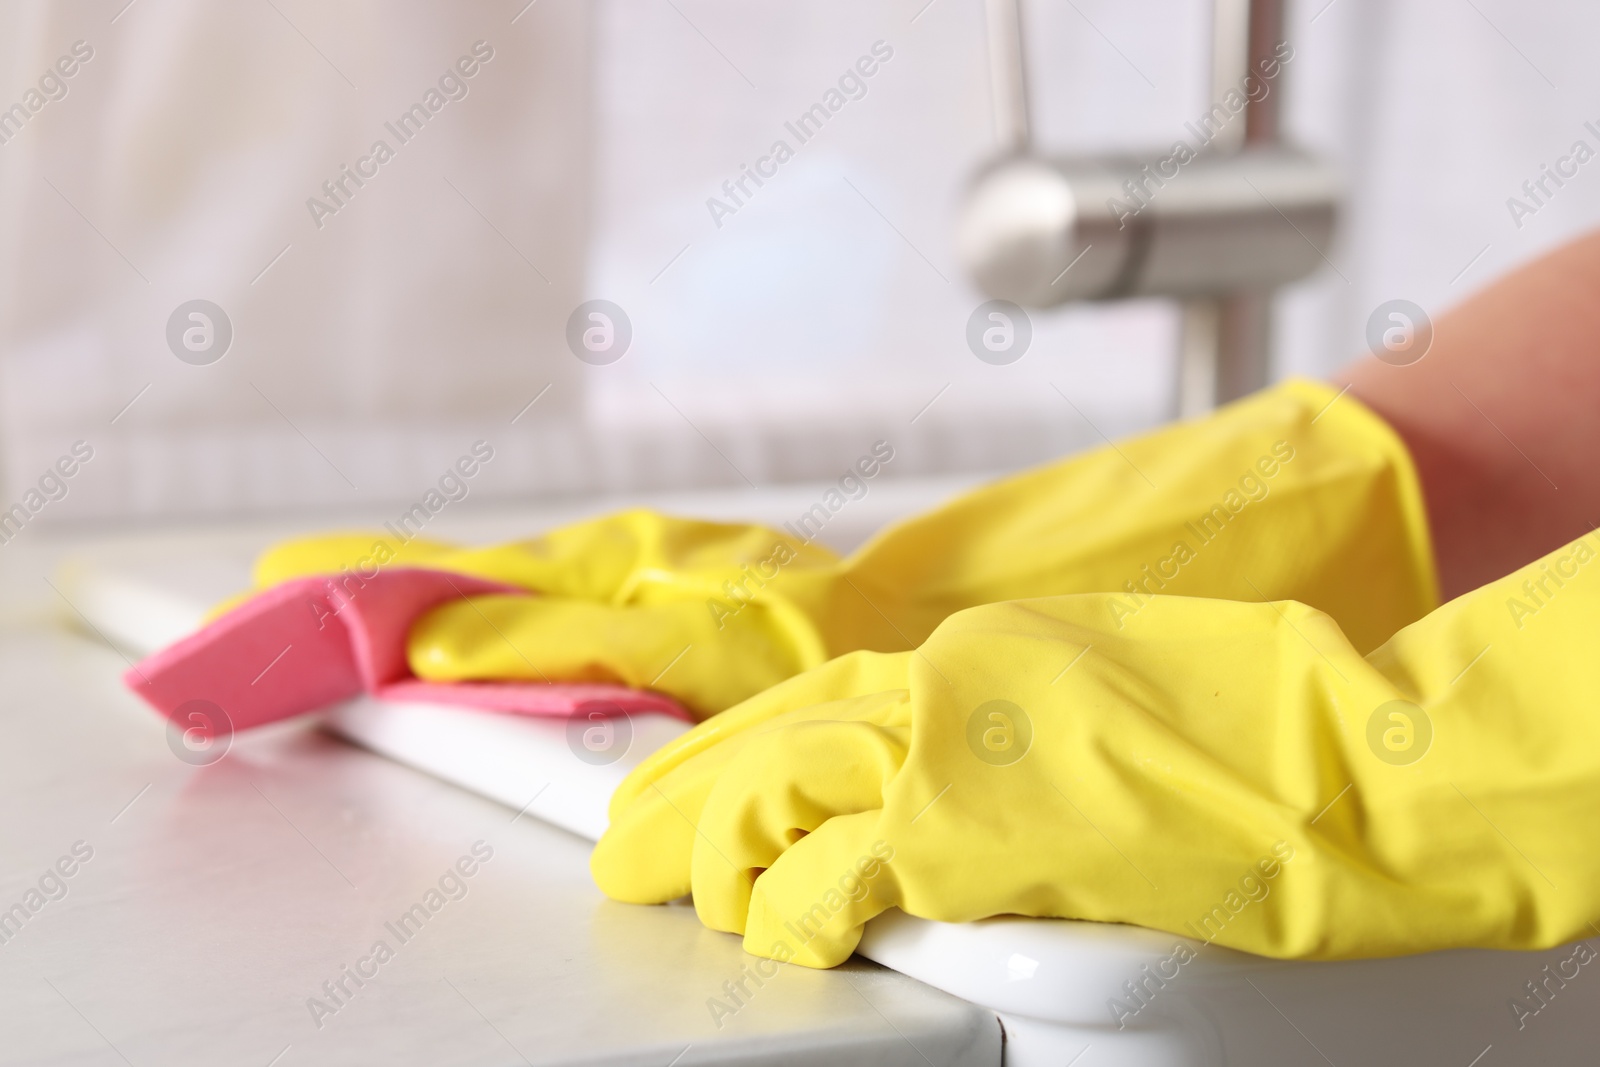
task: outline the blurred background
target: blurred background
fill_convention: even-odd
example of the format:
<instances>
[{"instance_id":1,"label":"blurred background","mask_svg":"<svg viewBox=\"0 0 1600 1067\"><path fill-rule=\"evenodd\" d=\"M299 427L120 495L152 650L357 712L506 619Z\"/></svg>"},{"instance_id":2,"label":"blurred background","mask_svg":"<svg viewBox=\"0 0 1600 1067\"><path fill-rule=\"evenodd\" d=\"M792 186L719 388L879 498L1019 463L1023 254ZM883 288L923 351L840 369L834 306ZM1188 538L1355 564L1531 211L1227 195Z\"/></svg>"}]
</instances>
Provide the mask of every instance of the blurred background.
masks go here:
<instances>
[{"instance_id":1,"label":"blurred background","mask_svg":"<svg viewBox=\"0 0 1600 1067\"><path fill-rule=\"evenodd\" d=\"M214 517L355 515L375 524L416 501L480 440L494 455L470 481L472 506L724 486L744 489L831 480L881 439L895 449L883 479L958 477L1017 468L1163 421L1173 413L1179 314L1169 301L1135 300L1034 312L1026 357L1001 367L973 358L966 321L982 301L956 256L955 217L972 172L997 149L980 0L815 0L753 4L722 0L475 0L447 3L286 0L9 0L0 11L0 146L0 511L18 501L80 440L93 453L21 536L83 524L112 530ZM1600 165L1582 169L1532 214L1515 217L1506 203L1581 138L1600 146L1600 70L1589 55L1600 9L1579 0L1291 0L1283 27L1296 52L1278 80L1284 135L1331 160L1346 184L1344 212L1321 269L1275 296L1271 374L1324 375L1362 350L1372 309L1397 297L1440 311L1508 268L1593 225L1600 213ZM1023 4L1036 147L1055 154L1162 149L1207 107L1211 4L1202 0L1034 0ZM591 299L620 307L632 332L623 356L605 364L575 357L568 320ZM187 361L169 341L169 322L192 300L220 308L231 336L220 359ZM877 70L804 144L785 128L870 55ZM782 138L796 150L727 213L707 205Z\"/></svg>"}]
</instances>

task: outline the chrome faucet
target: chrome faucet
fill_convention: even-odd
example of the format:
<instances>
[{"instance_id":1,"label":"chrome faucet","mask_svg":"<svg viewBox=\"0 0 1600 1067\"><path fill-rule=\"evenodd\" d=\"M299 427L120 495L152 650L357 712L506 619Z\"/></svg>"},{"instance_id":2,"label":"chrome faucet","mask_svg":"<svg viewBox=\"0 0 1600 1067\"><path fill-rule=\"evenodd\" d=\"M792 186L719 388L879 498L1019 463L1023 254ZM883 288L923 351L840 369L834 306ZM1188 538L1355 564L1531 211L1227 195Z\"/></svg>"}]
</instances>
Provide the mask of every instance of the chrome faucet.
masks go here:
<instances>
[{"instance_id":1,"label":"chrome faucet","mask_svg":"<svg viewBox=\"0 0 1600 1067\"><path fill-rule=\"evenodd\" d=\"M1194 415L1267 383L1271 289L1306 275L1324 263L1341 193L1339 179L1327 164L1279 140L1277 78L1294 52L1281 36L1282 0L1213 0L1210 108L1171 147L1142 156L1043 157L1032 147L1022 24L1017 0L987 0L989 62L1000 151L974 178L959 222L958 245L977 287L990 297L1037 309L1072 301L1161 295L1182 300L1182 332L1175 406L1178 415Z\"/></svg>"}]
</instances>

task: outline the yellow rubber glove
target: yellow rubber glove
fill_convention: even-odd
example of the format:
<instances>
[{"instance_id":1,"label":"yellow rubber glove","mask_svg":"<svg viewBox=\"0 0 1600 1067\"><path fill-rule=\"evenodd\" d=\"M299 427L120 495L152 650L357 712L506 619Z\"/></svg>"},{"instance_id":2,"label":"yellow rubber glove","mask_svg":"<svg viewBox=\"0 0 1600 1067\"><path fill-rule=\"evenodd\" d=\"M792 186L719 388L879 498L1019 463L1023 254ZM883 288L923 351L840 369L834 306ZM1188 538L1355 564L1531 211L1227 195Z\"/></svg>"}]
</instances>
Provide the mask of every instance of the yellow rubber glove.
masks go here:
<instances>
[{"instance_id":1,"label":"yellow rubber glove","mask_svg":"<svg viewBox=\"0 0 1600 1067\"><path fill-rule=\"evenodd\" d=\"M984 605L952 616L914 653L849 655L791 680L696 728L637 768L613 796L610 828L592 855L592 873L607 895L629 902L662 902L690 892L705 924L741 934L750 953L828 967L850 955L867 920L891 905L932 920L965 921L1004 913L1134 923L1273 957L1342 958L1414 953L1453 947L1545 949L1591 933L1600 905L1600 856L1591 839L1600 800L1600 593L1599 534L1591 534L1510 576L1441 607L1364 658L1329 616L1297 603L1246 603L1158 596L1118 630L1099 594Z\"/></svg>"},{"instance_id":2,"label":"yellow rubber glove","mask_svg":"<svg viewBox=\"0 0 1600 1067\"><path fill-rule=\"evenodd\" d=\"M913 649L952 611L999 600L1087 591L1120 592L1101 601L1110 623L1127 626L1157 593L1239 599L1292 598L1332 613L1363 652L1433 608L1437 596L1424 511L1409 455L1388 426L1356 401L1323 385L1292 381L1208 415L997 482L889 529L846 560L777 530L679 520L638 510L581 523L533 540L481 550L434 551L422 563L543 591L545 597L479 597L438 607L413 626L409 650L412 671L429 680L506 679L604 680L667 691L703 717L846 651ZM331 569L353 550L368 551L373 535L291 542L267 554L257 573L262 584Z\"/></svg>"}]
</instances>

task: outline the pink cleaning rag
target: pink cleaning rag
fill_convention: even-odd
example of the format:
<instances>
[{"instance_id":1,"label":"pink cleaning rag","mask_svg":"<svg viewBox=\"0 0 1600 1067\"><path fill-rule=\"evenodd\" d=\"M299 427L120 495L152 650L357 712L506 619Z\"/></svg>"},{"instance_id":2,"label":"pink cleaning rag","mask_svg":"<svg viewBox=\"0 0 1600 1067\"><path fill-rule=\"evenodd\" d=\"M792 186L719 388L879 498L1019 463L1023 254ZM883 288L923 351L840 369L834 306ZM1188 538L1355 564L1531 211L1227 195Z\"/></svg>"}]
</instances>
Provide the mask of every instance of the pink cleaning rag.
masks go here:
<instances>
[{"instance_id":1,"label":"pink cleaning rag","mask_svg":"<svg viewBox=\"0 0 1600 1067\"><path fill-rule=\"evenodd\" d=\"M675 701L661 694L609 684L557 684L541 682L431 683L414 678L406 661L406 638L415 618L445 601L483 594L530 594L519 588L435 570L396 567L369 578L350 575L296 579L279 584L222 615L193 634L148 657L124 674L124 683L164 716L176 719L180 706L203 699L223 710L233 730L241 730L324 708L363 692L385 699L466 705L515 714L564 717L576 714L654 712L689 718Z\"/></svg>"}]
</instances>

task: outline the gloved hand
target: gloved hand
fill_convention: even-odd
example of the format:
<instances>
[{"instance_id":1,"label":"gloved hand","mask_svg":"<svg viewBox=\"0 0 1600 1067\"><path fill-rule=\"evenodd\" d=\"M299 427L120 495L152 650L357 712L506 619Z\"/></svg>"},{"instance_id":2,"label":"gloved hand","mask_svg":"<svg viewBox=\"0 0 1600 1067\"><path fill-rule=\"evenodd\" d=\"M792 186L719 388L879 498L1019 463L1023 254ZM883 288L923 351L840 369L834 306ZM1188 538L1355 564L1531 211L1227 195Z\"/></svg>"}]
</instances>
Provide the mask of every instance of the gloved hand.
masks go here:
<instances>
[{"instance_id":1,"label":"gloved hand","mask_svg":"<svg viewBox=\"0 0 1600 1067\"><path fill-rule=\"evenodd\" d=\"M702 715L727 707L777 681L826 661L828 653L807 608L818 599L818 587L837 575L837 554L765 528L676 519L639 509L574 524L529 541L478 549L412 541L403 546L405 564L504 582L541 593L540 597L480 595L441 605L414 623L407 647L411 671L427 681L520 680L613 682L665 692ZM287 542L266 552L256 564L256 585L263 588L291 578L360 568L387 565L373 544L394 545L393 535L349 534ZM729 590L739 584L751 592L765 584L757 600L746 602Z\"/></svg>"},{"instance_id":2,"label":"gloved hand","mask_svg":"<svg viewBox=\"0 0 1600 1067\"><path fill-rule=\"evenodd\" d=\"M1600 658L1591 653L1600 625L1600 534L1592 534L1519 572L1439 608L1364 658L1329 616L1302 605L1154 597L1119 630L1101 593L986 605L950 616L916 652L851 654L788 681L697 727L641 764L619 788L590 866L602 891L623 902L663 902L689 893L707 926L743 934L748 952L815 966L837 965L853 951L865 922L889 906L942 922L1012 914L1134 923L1273 957L1346 958L1421 952L1449 947L1546 948L1589 934L1600 890L1600 855L1590 844L1600 803Z\"/></svg>"},{"instance_id":3,"label":"gloved hand","mask_svg":"<svg viewBox=\"0 0 1600 1067\"><path fill-rule=\"evenodd\" d=\"M1090 591L1117 593L1100 601L1107 621L1120 628L1142 613L1155 593L1240 599L1295 598L1333 614L1363 652L1431 609L1437 597L1423 504L1407 452L1389 428L1357 402L1323 385L1292 381L1206 416L997 482L922 516L894 525L847 559L769 528L690 522L638 510L582 523L529 541L482 550L414 549L411 562L519 585L547 594L539 598L487 596L441 606L417 622L410 637L409 666L424 680L527 679L614 681L663 690L705 717L833 656L859 649L887 651L914 648L952 611L999 600ZM257 572L260 583L337 569L352 552L369 552L372 535L291 542L267 554Z\"/></svg>"}]
</instances>

